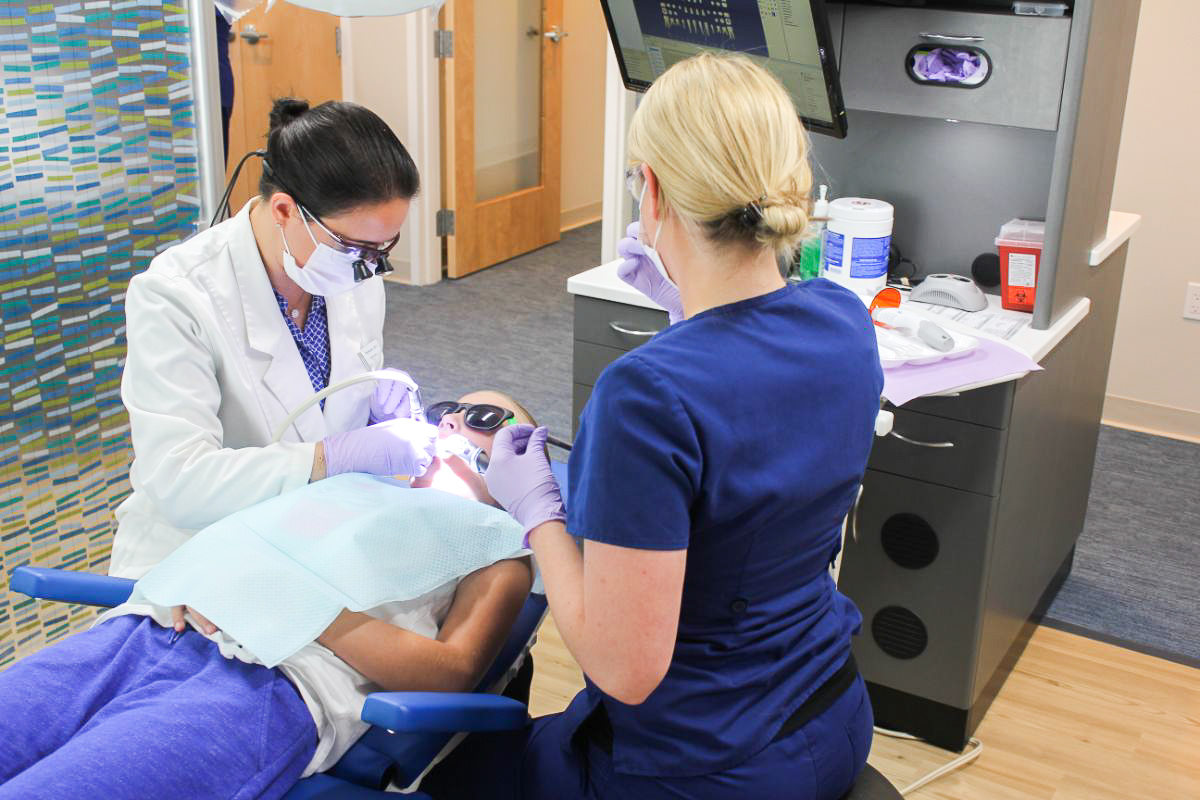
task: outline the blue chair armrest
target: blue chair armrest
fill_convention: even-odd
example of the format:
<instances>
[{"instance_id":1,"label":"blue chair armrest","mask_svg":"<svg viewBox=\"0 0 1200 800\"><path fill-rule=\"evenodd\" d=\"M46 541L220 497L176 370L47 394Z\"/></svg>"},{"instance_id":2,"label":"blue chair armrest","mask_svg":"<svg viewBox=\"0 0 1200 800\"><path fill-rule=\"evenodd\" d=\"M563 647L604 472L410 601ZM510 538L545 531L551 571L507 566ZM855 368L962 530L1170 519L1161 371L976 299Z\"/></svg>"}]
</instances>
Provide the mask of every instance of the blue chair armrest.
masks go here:
<instances>
[{"instance_id":1,"label":"blue chair armrest","mask_svg":"<svg viewBox=\"0 0 1200 800\"><path fill-rule=\"evenodd\" d=\"M127 579L63 569L20 566L11 571L10 589L34 598L90 605L112 607L125 602L132 591L135 581Z\"/></svg>"},{"instance_id":2,"label":"blue chair armrest","mask_svg":"<svg viewBox=\"0 0 1200 800\"><path fill-rule=\"evenodd\" d=\"M515 730L524 726L528 720L526 705L505 696L481 693L419 692L382 692L368 695L361 714L362 720L376 726L398 732L470 732Z\"/></svg>"}]
</instances>

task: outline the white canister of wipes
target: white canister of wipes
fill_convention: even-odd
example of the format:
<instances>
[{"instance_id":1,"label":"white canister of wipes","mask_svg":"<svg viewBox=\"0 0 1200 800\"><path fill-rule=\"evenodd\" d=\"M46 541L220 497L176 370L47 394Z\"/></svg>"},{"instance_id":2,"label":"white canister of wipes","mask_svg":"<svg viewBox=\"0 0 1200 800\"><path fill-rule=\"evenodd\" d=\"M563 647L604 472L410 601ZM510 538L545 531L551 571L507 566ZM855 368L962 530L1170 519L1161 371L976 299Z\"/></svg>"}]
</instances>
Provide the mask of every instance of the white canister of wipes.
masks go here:
<instances>
[{"instance_id":1,"label":"white canister of wipes","mask_svg":"<svg viewBox=\"0 0 1200 800\"><path fill-rule=\"evenodd\" d=\"M883 201L867 198L847 197L834 200L829 205L829 218L825 232L820 275L865 296L873 296L886 286L888 263L894 213L893 205Z\"/></svg>"}]
</instances>

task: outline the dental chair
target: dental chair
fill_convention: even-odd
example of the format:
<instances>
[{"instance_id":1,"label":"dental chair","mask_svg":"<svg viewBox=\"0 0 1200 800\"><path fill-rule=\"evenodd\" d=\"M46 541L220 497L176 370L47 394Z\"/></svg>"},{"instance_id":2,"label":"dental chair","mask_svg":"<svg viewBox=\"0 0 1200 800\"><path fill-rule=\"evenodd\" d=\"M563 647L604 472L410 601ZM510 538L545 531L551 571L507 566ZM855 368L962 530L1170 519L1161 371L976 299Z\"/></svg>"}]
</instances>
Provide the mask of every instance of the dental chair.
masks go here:
<instances>
[{"instance_id":1,"label":"dental chair","mask_svg":"<svg viewBox=\"0 0 1200 800\"><path fill-rule=\"evenodd\" d=\"M547 609L544 594L529 595L501 651L473 693L428 692L380 692L367 696L360 718L372 726L329 771L300 780L286 795L287 800L376 800L397 795L383 791L390 786L407 787L422 775L455 734L519 729L528 722L526 703L491 692L509 677L512 683L527 680L531 667L526 655ZM133 588L133 580L63 569L22 566L13 570L10 581L11 590L39 599L109 607L125 602ZM567 500L566 464L552 461L552 467ZM417 800L431 800L426 794L415 792L403 796Z\"/></svg>"},{"instance_id":2,"label":"dental chair","mask_svg":"<svg viewBox=\"0 0 1200 800\"><path fill-rule=\"evenodd\" d=\"M408 786L423 773L456 732L517 730L527 722L526 703L489 692L522 662L547 609L544 595L529 595L501 651L473 693L427 692L378 692L367 697L360 717L372 726L329 771L300 780L285 797L289 800L354 800L395 796L381 791L389 785ZM60 569L23 566L12 570L10 588L34 598L109 607L125 602L133 588L133 580ZM417 792L405 796L429 800L427 795Z\"/></svg>"}]
</instances>

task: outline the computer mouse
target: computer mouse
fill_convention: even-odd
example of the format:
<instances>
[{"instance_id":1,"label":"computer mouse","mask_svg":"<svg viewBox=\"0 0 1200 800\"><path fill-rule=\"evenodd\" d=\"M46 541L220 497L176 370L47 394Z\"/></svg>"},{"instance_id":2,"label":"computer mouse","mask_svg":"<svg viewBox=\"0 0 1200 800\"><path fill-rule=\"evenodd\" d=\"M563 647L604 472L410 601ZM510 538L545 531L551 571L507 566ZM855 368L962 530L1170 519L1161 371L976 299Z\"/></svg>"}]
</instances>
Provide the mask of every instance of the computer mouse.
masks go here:
<instances>
[{"instance_id":1,"label":"computer mouse","mask_svg":"<svg viewBox=\"0 0 1200 800\"><path fill-rule=\"evenodd\" d=\"M969 278L954 274L940 273L927 276L911 293L909 299L913 301L956 308L971 312L985 309L988 305L986 296L975 282Z\"/></svg>"}]
</instances>

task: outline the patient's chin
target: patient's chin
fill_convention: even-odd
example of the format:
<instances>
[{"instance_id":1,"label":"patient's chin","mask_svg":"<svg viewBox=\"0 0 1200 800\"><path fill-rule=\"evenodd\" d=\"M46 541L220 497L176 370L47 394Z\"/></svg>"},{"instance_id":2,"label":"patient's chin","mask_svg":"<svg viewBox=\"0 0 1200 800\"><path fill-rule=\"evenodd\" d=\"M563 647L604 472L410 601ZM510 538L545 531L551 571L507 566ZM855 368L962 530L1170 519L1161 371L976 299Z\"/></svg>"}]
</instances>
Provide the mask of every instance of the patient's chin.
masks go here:
<instances>
[{"instance_id":1,"label":"patient's chin","mask_svg":"<svg viewBox=\"0 0 1200 800\"><path fill-rule=\"evenodd\" d=\"M411 488L432 488L474 501L484 501L478 485L481 481L476 473L460 459L456 459L459 464L452 464L436 456L425 474L410 481Z\"/></svg>"}]
</instances>

